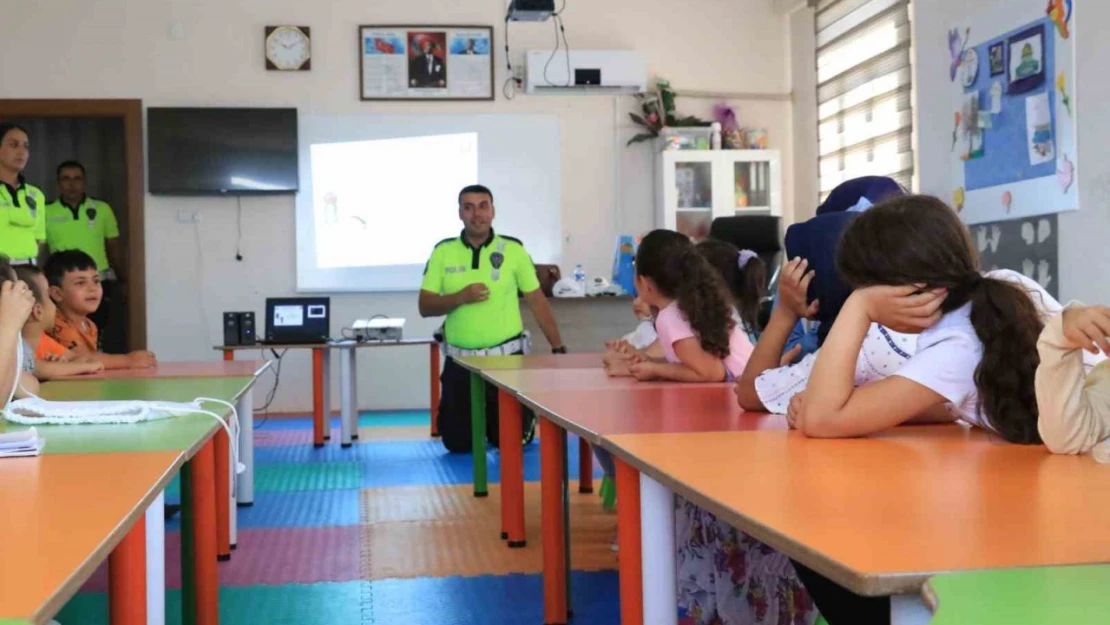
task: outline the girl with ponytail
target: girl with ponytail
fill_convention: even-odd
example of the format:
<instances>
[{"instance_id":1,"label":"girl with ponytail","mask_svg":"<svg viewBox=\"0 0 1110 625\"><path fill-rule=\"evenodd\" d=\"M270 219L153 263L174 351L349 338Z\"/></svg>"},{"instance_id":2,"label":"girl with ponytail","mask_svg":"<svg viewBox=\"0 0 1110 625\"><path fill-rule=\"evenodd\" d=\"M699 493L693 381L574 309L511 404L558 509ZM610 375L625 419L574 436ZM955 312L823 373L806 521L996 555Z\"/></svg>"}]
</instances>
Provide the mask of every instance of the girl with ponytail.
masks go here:
<instances>
[{"instance_id":1,"label":"girl with ponytail","mask_svg":"<svg viewBox=\"0 0 1110 625\"><path fill-rule=\"evenodd\" d=\"M956 418L988 429L1011 443L1040 444L1034 377L1038 365L1037 340L1044 324L1042 316L1058 311L1059 305L1035 283L1012 271L981 273L968 230L941 200L924 196L906 196L888 201L860 215L845 232L836 259L841 277L855 290L845 304L817 358L805 394L796 396L789 415L794 425L809 437L850 437L866 435L918 418ZM918 334L916 353L890 377L859 388L854 388L853 373L863 340L872 322L906 333Z\"/></svg>"},{"instance_id":2,"label":"girl with ponytail","mask_svg":"<svg viewBox=\"0 0 1110 625\"><path fill-rule=\"evenodd\" d=\"M743 370L753 348L724 279L685 236L670 230L654 230L642 239L636 257L636 285L641 301L659 311L655 324L663 359L659 360L637 356L629 365L629 372L640 380L662 379L685 382L720 382L734 380ZM738 256L733 256L733 264L739 264Z\"/></svg>"},{"instance_id":3,"label":"girl with ponytail","mask_svg":"<svg viewBox=\"0 0 1110 625\"><path fill-rule=\"evenodd\" d=\"M750 250L741 250L727 242L710 239L696 244L696 251L709 262L723 279L730 295L732 303L738 314L744 330L750 337L757 337L762 328L759 320L761 304L766 294L767 279L766 266L756 253Z\"/></svg>"}]
</instances>

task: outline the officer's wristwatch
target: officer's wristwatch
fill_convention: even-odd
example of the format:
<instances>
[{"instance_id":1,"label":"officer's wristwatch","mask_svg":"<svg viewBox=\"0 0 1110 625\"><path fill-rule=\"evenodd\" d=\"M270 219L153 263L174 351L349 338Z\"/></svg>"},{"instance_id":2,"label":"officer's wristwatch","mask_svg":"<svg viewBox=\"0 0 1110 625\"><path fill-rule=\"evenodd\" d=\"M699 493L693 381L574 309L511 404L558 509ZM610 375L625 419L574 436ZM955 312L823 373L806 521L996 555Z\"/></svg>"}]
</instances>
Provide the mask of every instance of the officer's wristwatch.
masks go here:
<instances>
[{"instance_id":1,"label":"officer's wristwatch","mask_svg":"<svg viewBox=\"0 0 1110 625\"><path fill-rule=\"evenodd\" d=\"M563 347L552 348L552 354L566 354L567 350L565 346L561 346Z\"/></svg>"}]
</instances>

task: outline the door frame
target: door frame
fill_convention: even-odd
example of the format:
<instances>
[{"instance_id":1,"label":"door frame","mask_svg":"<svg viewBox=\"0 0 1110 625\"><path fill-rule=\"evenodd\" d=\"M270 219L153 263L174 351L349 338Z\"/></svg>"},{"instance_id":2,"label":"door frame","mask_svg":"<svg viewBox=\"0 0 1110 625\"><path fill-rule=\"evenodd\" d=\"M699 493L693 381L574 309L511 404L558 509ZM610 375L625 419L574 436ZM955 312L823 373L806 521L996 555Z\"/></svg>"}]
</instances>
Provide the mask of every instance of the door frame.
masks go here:
<instances>
[{"instance_id":1,"label":"door frame","mask_svg":"<svg viewBox=\"0 0 1110 625\"><path fill-rule=\"evenodd\" d=\"M128 250L126 250L128 270L128 334L130 349L135 350L147 349L147 307L146 303L144 213L145 189L143 139L143 108L141 99L0 99L0 119L8 117L84 117L119 118L123 120L126 176Z\"/></svg>"}]
</instances>

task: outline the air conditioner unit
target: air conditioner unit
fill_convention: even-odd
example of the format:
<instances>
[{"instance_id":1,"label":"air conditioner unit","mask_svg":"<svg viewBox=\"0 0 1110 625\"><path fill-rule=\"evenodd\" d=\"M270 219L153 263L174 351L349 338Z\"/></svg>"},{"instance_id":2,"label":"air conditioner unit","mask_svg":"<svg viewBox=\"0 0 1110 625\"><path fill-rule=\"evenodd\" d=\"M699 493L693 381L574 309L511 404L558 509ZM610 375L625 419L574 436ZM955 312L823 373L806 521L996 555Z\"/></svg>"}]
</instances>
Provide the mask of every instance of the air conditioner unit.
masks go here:
<instances>
[{"instance_id":1,"label":"air conditioner unit","mask_svg":"<svg viewBox=\"0 0 1110 625\"><path fill-rule=\"evenodd\" d=\"M526 80L525 91L529 94L614 94L643 92L647 86L648 74L646 59L642 54L632 51L600 50L573 50L569 52L561 50L553 54L549 49L526 52Z\"/></svg>"}]
</instances>

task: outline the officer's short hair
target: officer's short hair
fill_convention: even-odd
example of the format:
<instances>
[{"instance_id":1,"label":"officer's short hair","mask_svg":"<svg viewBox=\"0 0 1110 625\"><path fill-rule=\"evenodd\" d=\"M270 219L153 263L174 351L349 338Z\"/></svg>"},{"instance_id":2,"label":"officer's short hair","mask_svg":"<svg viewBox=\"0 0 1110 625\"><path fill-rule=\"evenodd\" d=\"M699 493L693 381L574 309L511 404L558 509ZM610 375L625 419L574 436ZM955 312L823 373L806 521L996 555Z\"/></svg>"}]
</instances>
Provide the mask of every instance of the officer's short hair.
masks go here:
<instances>
[{"instance_id":1,"label":"officer's short hair","mask_svg":"<svg viewBox=\"0 0 1110 625\"><path fill-rule=\"evenodd\" d=\"M68 160L58 165L56 172L57 176L60 177L63 170L71 168L79 169L83 175L86 175L86 170L82 163L75 160Z\"/></svg>"},{"instance_id":2,"label":"officer's short hair","mask_svg":"<svg viewBox=\"0 0 1110 625\"><path fill-rule=\"evenodd\" d=\"M65 250L53 253L47 260L44 267L44 272L50 286L61 286L65 275L70 272L97 269L97 265L94 259L85 252L78 250Z\"/></svg>"},{"instance_id":3,"label":"officer's short hair","mask_svg":"<svg viewBox=\"0 0 1110 625\"><path fill-rule=\"evenodd\" d=\"M477 194L484 194L489 196L492 203L493 201L493 195L490 189L483 185L477 184L464 187L460 192L458 198L458 202L461 207L463 195L474 193Z\"/></svg>"},{"instance_id":4,"label":"officer's short hair","mask_svg":"<svg viewBox=\"0 0 1110 625\"><path fill-rule=\"evenodd\" d=\"M3 141L7 134L13 130L18 130L29 136L29 134L25 128L13 122L0 122L0 141Z\"/></svg>"}]
</instances>

